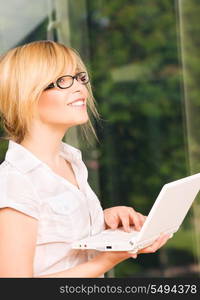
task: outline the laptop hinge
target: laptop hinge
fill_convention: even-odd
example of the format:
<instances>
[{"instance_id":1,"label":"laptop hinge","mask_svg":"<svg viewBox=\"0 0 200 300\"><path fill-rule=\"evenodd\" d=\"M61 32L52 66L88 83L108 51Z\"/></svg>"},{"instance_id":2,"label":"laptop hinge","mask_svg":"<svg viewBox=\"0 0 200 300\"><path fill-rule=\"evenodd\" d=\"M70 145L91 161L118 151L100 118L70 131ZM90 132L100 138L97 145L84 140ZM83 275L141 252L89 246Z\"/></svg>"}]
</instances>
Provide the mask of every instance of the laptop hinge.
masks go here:
<instances>
[{"instance_id":1,"label":"laptop hinge","mask_svg":"<svg viewBox=\"0 0 200 300\"><path fill-rule=\"evenodd\" d=\"M148 239L141 241L142 242L138 242L136 241L140 239L139 235L136 240L135 238L134 240L134 237L130 242L130 243L132 246L136 245L136 248L141 249L148 245L150 245L154 240L158 238L159 234L158 236L154 236ZM174 227L172 228L165 230L167 231L162 232L162 234L171 234L175 233L178 229L180 227Z\"/></svg>"}]
</instances>

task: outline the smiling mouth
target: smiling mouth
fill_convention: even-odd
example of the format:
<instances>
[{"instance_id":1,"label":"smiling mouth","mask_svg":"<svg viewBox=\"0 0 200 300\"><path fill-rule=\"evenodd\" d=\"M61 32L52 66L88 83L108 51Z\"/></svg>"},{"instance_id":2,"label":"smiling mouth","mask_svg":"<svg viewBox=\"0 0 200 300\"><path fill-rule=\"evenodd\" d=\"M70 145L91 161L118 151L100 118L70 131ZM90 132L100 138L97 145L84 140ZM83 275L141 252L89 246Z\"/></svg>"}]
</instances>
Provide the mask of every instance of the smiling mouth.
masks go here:
<instances>
[{"instance_id":1,"label":"smiling mouth","mask_svg":"<svg viewBox=\"0 0 200 300\"><path fill-rule=\"evenodd\" d=\"M80 106L84 106L86 101L83 99L78 99L66 105L71 106L78 106L76 107Z\"/></svg>"}]
</instances>

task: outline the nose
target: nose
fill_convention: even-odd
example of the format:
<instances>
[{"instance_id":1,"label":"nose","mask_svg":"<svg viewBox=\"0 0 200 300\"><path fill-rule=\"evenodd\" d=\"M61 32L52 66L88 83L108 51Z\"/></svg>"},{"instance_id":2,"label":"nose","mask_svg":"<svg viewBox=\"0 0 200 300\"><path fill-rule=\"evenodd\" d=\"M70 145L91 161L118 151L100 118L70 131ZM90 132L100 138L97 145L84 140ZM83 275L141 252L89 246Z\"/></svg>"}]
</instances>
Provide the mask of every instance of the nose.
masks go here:
<instances>
[{"instance_id":1,"label":"nose","mask_svg":"<svg viewBox=\"0 0 200 300\"><path fill-rule=\"evenodd\" d=\"M71 85L72 90L73 88L75 92L77 91L81 91L86 89L86 86L85 85L80 83L75 77L74 80L72 87Z\"/></svg>"}]
</instances>

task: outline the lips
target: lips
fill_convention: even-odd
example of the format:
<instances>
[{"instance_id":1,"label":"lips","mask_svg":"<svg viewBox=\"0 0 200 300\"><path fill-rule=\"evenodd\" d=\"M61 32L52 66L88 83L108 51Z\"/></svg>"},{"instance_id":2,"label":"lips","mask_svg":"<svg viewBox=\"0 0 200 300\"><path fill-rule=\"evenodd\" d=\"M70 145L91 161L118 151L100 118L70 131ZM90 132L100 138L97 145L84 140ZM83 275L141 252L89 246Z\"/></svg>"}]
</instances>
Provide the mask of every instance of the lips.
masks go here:
<instances>
[{"instance_id":1,"label":"lips","mask_svg":"<svg viewBox=\"0 0 200 300\"><path fill-rule=\"evenodd\" d=\"M80 106L85 105L85 99L84 98L80 98L78 99L77 99L67 104L67 105L76 106Z\"/></svg>"}]
</instances>

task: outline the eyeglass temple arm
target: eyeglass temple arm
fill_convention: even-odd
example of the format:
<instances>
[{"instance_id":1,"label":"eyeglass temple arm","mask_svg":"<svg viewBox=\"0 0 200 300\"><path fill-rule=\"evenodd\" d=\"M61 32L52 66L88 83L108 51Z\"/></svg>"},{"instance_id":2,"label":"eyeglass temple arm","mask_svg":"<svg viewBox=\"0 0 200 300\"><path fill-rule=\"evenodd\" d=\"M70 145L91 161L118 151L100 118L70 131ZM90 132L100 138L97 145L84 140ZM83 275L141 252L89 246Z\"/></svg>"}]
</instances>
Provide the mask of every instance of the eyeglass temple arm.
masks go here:
<instances>
[{"instance_id":1,"label":"eyeglass temple arm","mask_svg":"<svg viewBox=\"0 0 200 300\"><path fill-rule=\"evenodd\" d=\"M50 88L54 88L56 86L55 83L50 83L52 84L49 84L45 90L49 89Z\"/></svg>"}]
</instances>

